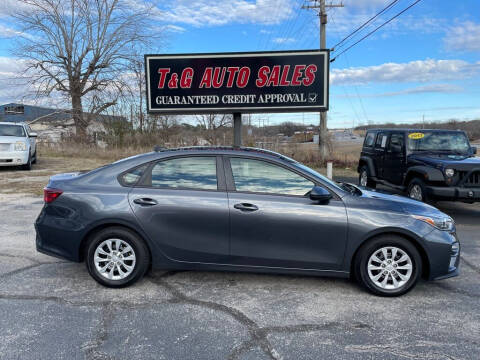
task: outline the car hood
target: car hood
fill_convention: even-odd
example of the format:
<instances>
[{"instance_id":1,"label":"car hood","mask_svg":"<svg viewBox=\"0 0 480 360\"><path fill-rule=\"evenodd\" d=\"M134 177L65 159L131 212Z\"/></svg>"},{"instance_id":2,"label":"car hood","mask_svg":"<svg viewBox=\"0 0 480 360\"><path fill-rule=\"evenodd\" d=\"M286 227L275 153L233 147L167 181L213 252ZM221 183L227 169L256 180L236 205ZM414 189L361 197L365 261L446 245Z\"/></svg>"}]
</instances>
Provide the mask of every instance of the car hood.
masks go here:
<instances>
[{"instance_id":1,"label":"car hood","mask_svg":"<svg viewBox=\"0 0 480 360\"><path fill-rule=\"evenodd\" d=\"M374 201L380 201L378 202L384 206L379 206L379 208L385 208L385 206L393 210L401 211L402 212L413 215L429 216L434 217L443 217L448 216L433 206L399 195L393 195L365 188L360 188L362 192L362 197L370 199Z\"/></svg>"},{"instance_id":2,"label":"car hood","mask_svg":"<svg viewBox=\"0 0 480 360\"><path fill-rule=\"evenodd\" d=\"M467 170L475 168L480 168L480 157L471 157L463 155L447 154L413 154L408 157L410 161L418 162L435 167L439 167L443 168L450 167L456 169L463 170Z\"/></svg>"},{"instance_id":3,"label":"car hood","mask_svg":"<svg viewBox=\"0 0 480 360\"><path fill-rule=\"evenodd\" d=\"M26 138L24 137L5 136L4 136L0 136L0 143L7 143L9 144L19 142L19 141L24 142L26 141Z\"/></svg>"}]
</instances>

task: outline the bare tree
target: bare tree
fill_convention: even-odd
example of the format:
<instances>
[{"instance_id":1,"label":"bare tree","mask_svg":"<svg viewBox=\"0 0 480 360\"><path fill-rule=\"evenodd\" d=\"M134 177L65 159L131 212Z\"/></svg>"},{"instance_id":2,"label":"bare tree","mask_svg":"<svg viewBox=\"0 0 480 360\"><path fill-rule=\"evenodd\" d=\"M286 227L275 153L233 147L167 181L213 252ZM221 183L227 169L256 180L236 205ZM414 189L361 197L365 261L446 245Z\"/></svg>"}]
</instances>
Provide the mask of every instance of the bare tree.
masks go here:
<instances>
[{"instance_id":1,"label":"bare tree","mask_svg":"<svg viewBox=\"0 0 480 360\"><path fill-rule=\"evenodd\" d=\"M205 133L204 135L206 140L212 145L218 145L220 136L220 132L227 126L231 126L232 120L232 116L224 114L209 114L205 115L200 115L196 116L197 121L202 128L204 129Z\"/></svg>"},{"instance_id":2,"label":"bare tree","mask_svg":"<svg viewBox=\"0 0 480 360\"><path fill-rule=\"evenodd\" d=\"M131 62L139 47L148 45L152 39L152 33L150 25L149 8L145 6L134 7L121 0L18 0L23 6L13 16L22 27L21 31L26 34L16 48L16 53L28 62L28 69L33 75L33 83L39 96L48 96L55 91L62 93L71 101L72 113L78 136L84 136L91 116L85 116L84 109L95 115L119 103L123 97L131 96L136 84L131 72Z\"/></svg>"}]
</instances>

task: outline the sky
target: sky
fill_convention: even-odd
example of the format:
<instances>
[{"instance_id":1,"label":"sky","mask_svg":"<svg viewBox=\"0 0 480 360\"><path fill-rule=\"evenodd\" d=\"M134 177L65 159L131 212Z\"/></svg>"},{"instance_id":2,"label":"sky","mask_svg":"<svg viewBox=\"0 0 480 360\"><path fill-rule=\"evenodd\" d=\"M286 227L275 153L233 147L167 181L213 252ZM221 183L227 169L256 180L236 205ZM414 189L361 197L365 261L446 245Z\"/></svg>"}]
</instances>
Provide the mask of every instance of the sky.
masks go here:
<instances>
[{"instance_id":1,"label":"sky","mask_svg":"<svg viewBox=\"0 0 480 360\"><path fill-rule=\"evenodd\" d=\"M401 123L428 121L466 120L480 118L480 0L423 0L384 27L340 56L330 66L330 109L328 113L328 127L333 128L350 127L354 125L390 122ZM161 53L194 53L317 49L319 45L319 18L314 10L301 9L307 0L125 0L125 6L136 7L154 3L155 7L152 15L166 38ZM19 58L12 55L11 49L20 34L18 28L9 14L19 4L14 0L0 0L0 104L16 101L23 89L9 89L9 79L21 70ZM332 48L342 39L389 4L393 0L343 0L344 7L328 8L327 48ZM265 114L254 116L254 121L272 124L284 121L318 124L319 113L290 113L286 114ZM353 37L350 42L330 53L332 58L360 38L416 1L414 0L399 0L391 9ZM327 4L340 4L340 0L327 0Z\"/></svg>"}]
</instances>

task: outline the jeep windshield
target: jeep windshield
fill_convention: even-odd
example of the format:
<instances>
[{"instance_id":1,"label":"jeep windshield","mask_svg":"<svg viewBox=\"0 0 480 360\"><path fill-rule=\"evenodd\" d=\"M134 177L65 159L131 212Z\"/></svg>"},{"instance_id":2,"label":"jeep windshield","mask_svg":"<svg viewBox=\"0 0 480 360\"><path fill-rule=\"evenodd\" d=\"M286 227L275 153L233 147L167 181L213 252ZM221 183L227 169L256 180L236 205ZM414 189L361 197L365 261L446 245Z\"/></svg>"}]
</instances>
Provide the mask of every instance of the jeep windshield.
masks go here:
<instances>
[{"instance_id":1,"label":"jeep windshield","mask_svg":"<svg viewBox=\"0 0 480 360\"><path fill-rule=\"evenodd\" d=\"M408 149L411 151L441 153L468 154L470 150L470 146L467 136L462 132L453 132L431 131L419 131L408 134Z\"/></svg>"},{"instance_id":2,"label":"jeep windshield","mask_svg":"<svg viewBox=\"0 0 480 360\"><path fill-rule=\"evenodd\" d=\"M0 125L0 136L4 136L21 137L25 137L25 133L23 127L24 126L14 125L8 125L2 124L4 125Z\"/></svg>"}]
</instances>

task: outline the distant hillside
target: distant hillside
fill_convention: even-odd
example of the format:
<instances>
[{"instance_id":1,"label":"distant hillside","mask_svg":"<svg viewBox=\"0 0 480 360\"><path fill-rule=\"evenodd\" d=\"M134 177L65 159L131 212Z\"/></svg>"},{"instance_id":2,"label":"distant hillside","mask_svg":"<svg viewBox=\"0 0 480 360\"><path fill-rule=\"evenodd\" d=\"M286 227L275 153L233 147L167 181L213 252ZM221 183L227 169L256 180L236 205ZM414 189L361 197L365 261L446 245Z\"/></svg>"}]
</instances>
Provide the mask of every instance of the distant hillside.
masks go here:
<instances>
[{"instance_id":1,"label":"distant hillside","mask_svg":"<svg viewBox=\"0 0 480 360\"><path fill-rule=\"evenodd\" d=\"M356 130L365 130L375 128L402 128L425 129L439 129L458 130L462 130L466 132L471 140L480 140L480 120L464 121L451 120L447 122L432 122L409 124L400 124L388 123L382 124L368 125L356 127L355 131Z\"/></svg>"}]
</instances>

